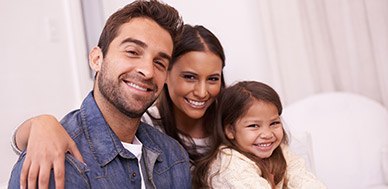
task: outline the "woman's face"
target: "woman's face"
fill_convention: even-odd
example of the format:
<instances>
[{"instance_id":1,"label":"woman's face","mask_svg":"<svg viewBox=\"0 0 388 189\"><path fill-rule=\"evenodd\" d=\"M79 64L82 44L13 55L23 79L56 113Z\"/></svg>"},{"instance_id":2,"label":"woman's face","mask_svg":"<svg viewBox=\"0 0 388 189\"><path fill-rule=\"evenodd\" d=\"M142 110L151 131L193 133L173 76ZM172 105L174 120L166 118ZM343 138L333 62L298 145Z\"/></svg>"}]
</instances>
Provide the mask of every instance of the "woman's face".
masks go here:
<instances>
[{"instance_id":1,"label":"woman's face","mask_svg":"<svg viewBox=\"0 0 388 189\"><path fill-rule=\"evenodd\" d=\"M281 144L284 134L282 125L280 117L277 110L276 106L271 103L260 101L255 100L251 106L246 113L238 120L234 126L228 126L225 131L226 135L230 140L234 140L238 148L243 151L254 155L260 158L266 158L270 157L275 149Z\"/></svg>"},{"instance_id":2,"label":"woman's face","mask_svg":"<svg viewBox=\"0 0 388 189\"><path fill-rule=\"evenodd\" d=\"M175 63L169 72L166 80L170 97L174 105L174 111L184 115L192 119L201 119L208 107L213 103L221 88L222 60L216 55L207 51L206 52L192 51L181 56Z\"/></svg>"}]
</instances>

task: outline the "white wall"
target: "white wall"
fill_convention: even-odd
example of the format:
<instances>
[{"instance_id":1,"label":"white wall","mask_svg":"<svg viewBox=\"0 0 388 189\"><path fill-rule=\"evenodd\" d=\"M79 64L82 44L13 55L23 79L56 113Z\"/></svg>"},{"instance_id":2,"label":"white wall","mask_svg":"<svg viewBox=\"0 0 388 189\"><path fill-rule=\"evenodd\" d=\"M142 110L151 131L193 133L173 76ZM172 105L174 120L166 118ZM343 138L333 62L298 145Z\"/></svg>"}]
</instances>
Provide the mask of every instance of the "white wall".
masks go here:
<instances>
[{"instance_id":1,"label":"white wall","mask_svg":"<svg viewBox=\"0 0 388 189\"><path fill-rule=\"evenodd\" d=\"M0 185L8 181L11 169L17 158L10 148L10 140L13 129L28 117L44 113L50 113L60 118L73 109L79 106L83 97L91 87L92 81L89 74L84 44L80 6L76 1L56 0L8 1L0 0L0 21L1 25L0 36L0 53L1 57L0 82L1 91L0 96L0 124L1 128L0 137L1 164L0 175Z\"/></svg>"},{"instance_id":2,"label":"white wall","mask_svg":"<svg viewBox=\"0 0 388 189\"><path fill-rule=\"evenodd\" d=\"M226 56L226 66L224 70L227 84L230 84L236 81L243 80L256 80L266 82L273 80L271 68L266 64L267 60L265 47L263 43L263 35L261 27L261 16L259 11L259 2L250 0L235 1L215 0L197 0L193 1L171 0L164 0L164 2L176 8L181 14L185 22L194 25L203 25L214 33L220 40L224 48ZM105 18L107 18L119 8L127 4L129 1L113 0L102 0L103 4Z\"/></svg>"}]
</instances>

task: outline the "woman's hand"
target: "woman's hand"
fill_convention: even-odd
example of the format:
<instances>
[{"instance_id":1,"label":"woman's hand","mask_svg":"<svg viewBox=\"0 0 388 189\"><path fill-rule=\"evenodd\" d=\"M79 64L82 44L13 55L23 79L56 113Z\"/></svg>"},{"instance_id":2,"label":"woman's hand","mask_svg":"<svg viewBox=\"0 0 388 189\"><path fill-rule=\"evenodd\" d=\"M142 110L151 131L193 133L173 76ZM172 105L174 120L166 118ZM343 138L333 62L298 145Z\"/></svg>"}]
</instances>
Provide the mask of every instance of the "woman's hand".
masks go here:
<instances>
[{"instance_id":1,"label":"woman's hand","mask_svg":"<svg viewBox=\"0 0 388 189\"><path fill-rule=\"evenodd\" d=\"M18 145L22 145L18 148L23 148L27 145L25 162L24 161L20 177L20 184L21 188L26 188L26 184L28 184L28 188L33 189L37 186L36 183L38 180L38 188L48 188L50 179L50 172L53 168L56 187L60 189L64 188L65 174L65 155L68 151L77 159L83 162L83 159L75 143L55 117L48 115L42 115L37 117L29 119L20 126L16 134L16 139ZM23 143L23 141L28 141L28 145Z\"/></svg>"}]
</instances>

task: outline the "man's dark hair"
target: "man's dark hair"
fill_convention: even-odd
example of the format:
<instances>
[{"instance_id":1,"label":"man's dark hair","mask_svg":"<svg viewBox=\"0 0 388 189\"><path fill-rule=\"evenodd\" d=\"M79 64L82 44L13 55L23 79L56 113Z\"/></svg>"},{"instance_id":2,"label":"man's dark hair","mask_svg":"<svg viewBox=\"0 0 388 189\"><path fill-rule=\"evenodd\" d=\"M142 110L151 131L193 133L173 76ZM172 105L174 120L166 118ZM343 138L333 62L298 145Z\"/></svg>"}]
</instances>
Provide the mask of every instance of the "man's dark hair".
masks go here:
<instances>
[{"instance_id":1,"label":"man's dark hair","mask_svg":"<svg viewBox=\"0 0 388 189\"><path fill-rule=\"evenodd\" d=\"M168 31L172 38L175 45L176 39L180 33L182 29L183 25L183 21L181 17L176 9L168 5L163 3L156 0L137 0L127 5L113 14L109 17L102 32L99 40L98 45L102 51L103 55L105 56L108 50L110 44L117 35L120 27L122 25L134 18L141 17L148 18L154 21L163 28Z\"/></svg>"}]
</instances>

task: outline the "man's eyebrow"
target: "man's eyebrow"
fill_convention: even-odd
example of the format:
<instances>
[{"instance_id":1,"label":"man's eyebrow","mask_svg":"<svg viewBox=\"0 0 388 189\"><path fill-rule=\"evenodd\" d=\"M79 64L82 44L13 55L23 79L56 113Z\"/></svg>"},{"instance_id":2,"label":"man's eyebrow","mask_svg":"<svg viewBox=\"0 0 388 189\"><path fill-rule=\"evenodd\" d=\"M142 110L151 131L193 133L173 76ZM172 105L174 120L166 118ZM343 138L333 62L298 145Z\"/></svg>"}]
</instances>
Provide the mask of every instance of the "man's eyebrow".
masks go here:
<instances>
[{"instance_id":1,"label":"man's eyebrow","mask_svg":"<svg viewBox=\"0 0 388 189\"><path fill-rule=\"evenodd\" d=\"M132 38L128 37L130 38L127 38L121 42L121 45L127 43L134 43L142 47L143 48L147 48L148 46L147 44L140 40ZM162 52L159 52L158 55L163 58L168 59L166 60L171 61L171 56L166 53Z\"/></svg>"},{"instance_id":2,"label":"man's eyebrow","mask_svg":"<svg viewBox=\"0 0 388 189\"><path fill-rule=\"evenodd\" d=\"M148 45L142 41L137 39L132 38L128 37L130 38L127 38L121 42L121 45L127 43L134 43L142 47L143 48L149 47L148 46Z\"/></svg>"},{"instance_id":3,"label":"man's eyebrow","mask_svg":"<svg viewBox=\"0 0 388 189\"><path fill-rule=\"evenodd\" d=\"M171 57L171 56L163 52L159 52L159 56L166 59L170 62L172 58Z\"/></svg>"}]
</instances>

